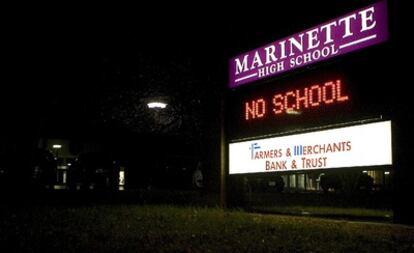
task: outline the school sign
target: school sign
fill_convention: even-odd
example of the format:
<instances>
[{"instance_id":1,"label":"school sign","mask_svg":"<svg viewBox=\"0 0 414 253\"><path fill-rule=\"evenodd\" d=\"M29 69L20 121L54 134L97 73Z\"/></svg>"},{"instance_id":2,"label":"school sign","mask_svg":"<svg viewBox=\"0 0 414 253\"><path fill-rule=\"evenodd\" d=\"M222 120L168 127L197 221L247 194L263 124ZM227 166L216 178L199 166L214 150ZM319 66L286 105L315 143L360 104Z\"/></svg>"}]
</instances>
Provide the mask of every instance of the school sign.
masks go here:
<instances>
[{"instance_id":1,"label":"school sign","mask_svg":"<svg viewBox=\"0 0 414 253\"><path fill-rule=\"evenodd\" d=\"M233 88L268 77L277 75L287 71L311 64L367 47L380 43L388 39L387 12L387 3L385 0L365 7L306 30L279 40L230 59L229 66L229 88Z\"/></svg>"}]
</instances>

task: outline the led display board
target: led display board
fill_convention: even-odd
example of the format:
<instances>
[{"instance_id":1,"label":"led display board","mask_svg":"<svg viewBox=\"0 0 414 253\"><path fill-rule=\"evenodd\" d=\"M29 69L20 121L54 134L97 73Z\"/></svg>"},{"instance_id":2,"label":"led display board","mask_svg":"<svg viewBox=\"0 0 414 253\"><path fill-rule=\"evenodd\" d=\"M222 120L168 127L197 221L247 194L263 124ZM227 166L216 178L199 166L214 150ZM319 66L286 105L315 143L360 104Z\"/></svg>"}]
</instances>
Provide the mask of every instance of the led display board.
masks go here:
<instances>
[{"instance_id":1,"label":"led display board","mask_svg":"<svg viewBox=\"0 0 414 253\"><path fill-rule=\"evenodd\" d=\"M386 0L370 5L306 30L237 56L229 60L229 88L235 88L245 84L292 70L301 67L341 55L385 41L388 37L387 12L387 5Z\"/></svg>"},{"instance_id":2,"label":"led display board","mask_svg":"<svg viewBox=\"0 0 414 253\"><path fill-rule=\"evenodd\" d=\"M365 112L369 109L365 102L371 103L370 98L376 98L378 105L382 98L383 94L378 94L377 89L371 89L372 82L366 83L360 81L360 74L353 75L349 69L340 70L335 64L327 66L321 66L317 69L288 78L268 81L266 84L246 87L230 92L228 98L227 115L229 131L228 138L234 140L250 137L259 136L295 130L299 128L303 129L331 124L343 123L362 119L375 118L371 115L378 115L377 113ZM376 110L381 111L381 104Z\"/></svg>"},{"instance_id":3,"label":"led display board","mask_svg":"<svg viewBox=\"0 0 414 253\"><path fill-rule=\"evenodd\" d=\"M335 80L326 80L321 83L314 83L302 88L291 89L281 93L274 93L270 101L261 97L251 100L246 100L244 108L244 113L246 121L264 118L267 117L277 117L278 115L289 114L300 114L304 111L323 106L333 105L339 103L344 103L349 100L349 96L343 94L342 87L342 79L337 79Z\"/></svg>"},{"instance_id":4,"label":"led display board","mask_svg":"<svg viewBox=\"0 0 414 253\"><path fill-rule=\"evenodd\" d=\"M391 121L379 122L312 132L271 138L246 141L229 144L229 174L235 174L273 172L325 169L349 167L392 165Z\"/></svg>"}]
</instances>

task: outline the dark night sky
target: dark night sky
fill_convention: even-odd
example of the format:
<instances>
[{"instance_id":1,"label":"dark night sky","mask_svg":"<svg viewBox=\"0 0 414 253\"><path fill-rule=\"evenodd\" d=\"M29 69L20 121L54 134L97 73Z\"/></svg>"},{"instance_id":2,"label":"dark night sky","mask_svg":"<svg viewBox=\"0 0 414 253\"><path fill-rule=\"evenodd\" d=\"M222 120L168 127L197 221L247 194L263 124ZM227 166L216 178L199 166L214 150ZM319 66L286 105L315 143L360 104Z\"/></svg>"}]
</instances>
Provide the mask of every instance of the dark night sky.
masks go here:
<instances>
[{"instance_id":1,"label":"dark night sky","mask_svg":"<svg viewBox=\"0 0 414 253\"><path fill-rule=\"evenodd\" d=\"M139 81L140 76L152 75L159 68L177 80L184 77L174 75L174 64L189 66L194 74L192 78L199 79L200 83L210 80L214 87L226 88L227 82L227 62L230 57L276 40L366 5L374 1L318 1L300 3L291 1L272 7L258 4L254 6L228 7L220 5L165 6L161 9L156 6L140 6L119 11L77 10L72 11L65 8L57 8L55 12L38 11L21 12L5 26L6 42L6 76L10 76L2 86L1 99L4 122L3 127L32 135L50 131L57 135L77 129L102 124L96 109L97 101L103 93L113 90L114 92L128 86L150 85ZM119 75L121 79L109 79L109 75ZM156 83L158 77L150 79Z\"/></svg>"}]
</instances>

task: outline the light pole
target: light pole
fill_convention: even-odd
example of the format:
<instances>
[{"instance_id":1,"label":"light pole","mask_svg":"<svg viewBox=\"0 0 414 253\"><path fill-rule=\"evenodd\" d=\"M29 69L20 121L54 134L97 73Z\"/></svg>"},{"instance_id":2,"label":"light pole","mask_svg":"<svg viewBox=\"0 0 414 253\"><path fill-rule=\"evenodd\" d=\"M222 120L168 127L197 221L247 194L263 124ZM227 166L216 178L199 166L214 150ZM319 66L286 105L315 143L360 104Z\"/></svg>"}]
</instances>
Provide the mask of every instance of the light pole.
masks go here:
<instances>
[{"instance_id":1,"label":"light pole","mask_svg":"<svg viewBox=\"0 0 414 253\"><path fill-rule=\"evenodd\" d=\"M52 147L55 151L55 155L56 167L57 171L56 172L56 183L59 183L60 182L59 178L60 179L58 167L59 167L58 154L59 156L58 152L60 148L61 150L62 146L63 145L57 144L53 144Z\"/></svg>"},{"instance_id":2,"label":"light pole","mask_svg":"<svg viewBox=\"0 0 414 253\"><path fill-rule=\"evenodd\" d=\"M63 146L59 144L55 144L51 147L54 149L55 149L55 156L56 160L58 157L58 153L59 149L63 148L61 147Z\"/></svg>"},{"instance_id":3,"label":"light pole","mask_svg":"<svg viewBox=\"0 0 414 253\"><path fill-rule=\"evenodd\" d=\"M165 115L163 118L162 110L165 110L168 104L164 102L162 102L158 100L153 100L155 101L151 101L147 102L147 104L148 108L152 110L153 112L154 119L157 125L158 124L163 125L165 121Z\"/></svg>"}]
</instances>

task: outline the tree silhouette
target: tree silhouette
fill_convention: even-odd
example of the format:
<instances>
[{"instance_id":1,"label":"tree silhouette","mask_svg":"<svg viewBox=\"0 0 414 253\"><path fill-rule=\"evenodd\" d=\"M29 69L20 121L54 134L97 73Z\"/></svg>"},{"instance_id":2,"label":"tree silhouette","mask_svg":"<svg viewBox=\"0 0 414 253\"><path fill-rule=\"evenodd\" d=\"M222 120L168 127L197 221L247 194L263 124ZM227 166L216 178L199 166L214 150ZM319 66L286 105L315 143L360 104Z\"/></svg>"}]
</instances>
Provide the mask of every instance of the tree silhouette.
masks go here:
<instances>
[{"instance_id":1,"label":"tree silhouette","mask_svg":"<svg viewBox=\"0 0 414 253\"><path fill-rule=\"evenodd\" d=\"M97 95L94 99L95 107L100 120L107 128L122 129L139 134L151 134L179 136L186 142L195 144L198 149L208 140L217 135L219 127L217 118L220 106L220 91L216 82L209 76L200 77L195 63L191 58L179 59L172 59L166 62L158 62L142 54L135 57L126 59L121 57L103 58L101 64L101 77L102 87L96 90ZM169 105L164 109L149 109L146 104L153 100L161 100Z\"/></svg>"}]
</instances>

